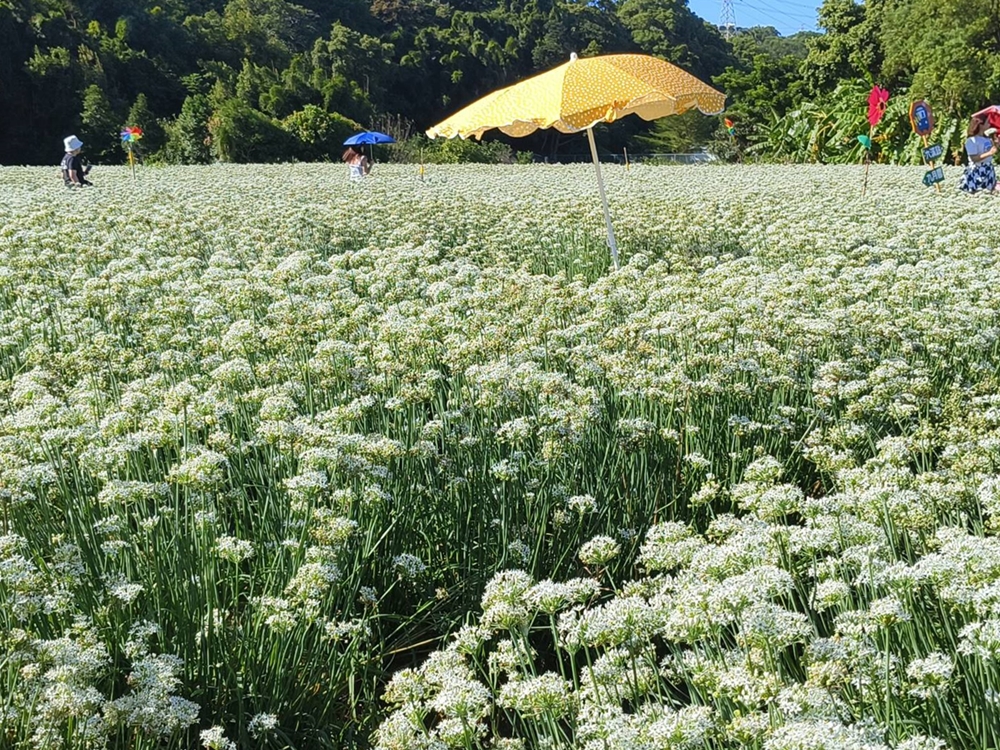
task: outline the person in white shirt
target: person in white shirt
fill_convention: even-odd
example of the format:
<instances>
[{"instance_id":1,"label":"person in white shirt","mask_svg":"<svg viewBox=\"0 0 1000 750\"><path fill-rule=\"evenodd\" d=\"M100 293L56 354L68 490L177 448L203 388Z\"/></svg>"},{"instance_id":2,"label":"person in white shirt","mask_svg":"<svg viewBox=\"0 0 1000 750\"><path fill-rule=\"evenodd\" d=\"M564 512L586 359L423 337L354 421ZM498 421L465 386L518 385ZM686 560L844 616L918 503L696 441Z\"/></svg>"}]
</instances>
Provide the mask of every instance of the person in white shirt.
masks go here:
<instances>
[{"instance_id":1,"label":"person in white shirt","mask_svg":"<svg viewBox=\"0 0 1000 750\"><path fill-rule=\"evenodd\" d=\"M344 151L342 157L342 161L349 166L349 179L354 180L358 180L364 178L370 173L371 163L365 155L362 150L349 146Z\"/></svg>"},{"instance_id":2,"label":"person in white shirt","mask_svg":"<svg viewBox=\"0 0 1000 750\"><path fill-rule=\"evenodd\" d=\"M984 132L988 127L987 117L980 115L974 115L967 130L967 138L965 144L965 149L968 156L968 164L959 187L964 191L971 193L975 193L980 191L995 192L997 181L992 159L998 150L992 141Z\"/></svg>"}]
</instances>

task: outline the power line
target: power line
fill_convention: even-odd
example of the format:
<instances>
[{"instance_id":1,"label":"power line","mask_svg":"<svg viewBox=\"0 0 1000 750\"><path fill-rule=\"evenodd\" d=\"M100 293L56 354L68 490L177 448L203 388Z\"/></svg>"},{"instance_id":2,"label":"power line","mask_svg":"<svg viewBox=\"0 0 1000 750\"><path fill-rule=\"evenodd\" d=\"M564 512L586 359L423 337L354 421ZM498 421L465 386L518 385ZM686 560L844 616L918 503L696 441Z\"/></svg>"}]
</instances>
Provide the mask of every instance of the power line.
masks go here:
<instances>
[{"instance_id":1,"label":"power line","mask_svg":"<svg viewBox=\"0 0 1000 750\"><path fill-rule=\"evenodd\" d=\"M781 26L785 26L790 18L801 21L809 21L811 26L815 26L815 18L776 9L772 7L762 8L752 4L737 0L745 7L753 10L768 19L776 23ZM772 14L769 10L784 16L784 18L779 18Z\"/></svg>"},{"instance_id":2,"label":"power line","mask_svg":"<svg viewBox=\"0 0 1000 750\"><path fill-rule=\"evenodd\" d=\"M797 20L815 20L810 17L803 15L780 10L769 6L760 7L751 3L741 2L745 7L752 9L765 16L782 24L786 23L788 18L793 18ZM778 16L772 15L777 13Z\"/></svg>"},{"instance_id":3,"label":"power line","mask_svg":"<svg viewBox=\"0 0 1000 750\"><path fill-rule=\"evenodd\" d=\"M779 20L762 10L755 7L751 5L747 5L744 3L743 5L757 11L766 18L779 24L780 25L785 25L785 20Z\"/></svg>"},{"instance_id":4,"label":"power line","mask_svg":"<svg viewBox=\"0 0 1000 750\"><path fill-rule=\"evenodd\" d=\"M818 3L812 2L794 2L791 0L773 0L783 6L789 6L811 11L814 13L817 12L819 6Z\"/></svg>"},{"instance_id":5,"label":"power line","mask_svg":"<svg viewBox=\"0 0 1000 750\"><path fill-rule=\"evenodd\" d=\"M764 6L768 10L778 13L779 15L793 17L801 19L815 19L816 17L815 13L810 15L786 10L782 7L776 7L767 0L754 0Z\"/></svg>"}]
</instances>

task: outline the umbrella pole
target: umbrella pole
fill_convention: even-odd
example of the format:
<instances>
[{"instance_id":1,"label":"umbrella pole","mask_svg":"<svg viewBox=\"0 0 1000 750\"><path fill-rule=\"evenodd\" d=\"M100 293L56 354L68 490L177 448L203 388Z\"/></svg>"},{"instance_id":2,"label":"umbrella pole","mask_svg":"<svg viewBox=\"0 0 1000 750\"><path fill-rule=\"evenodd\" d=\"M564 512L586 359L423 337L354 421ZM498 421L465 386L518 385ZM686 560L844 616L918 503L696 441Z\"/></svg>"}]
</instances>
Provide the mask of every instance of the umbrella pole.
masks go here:
<instances>
[{"instance_id":1,"label":"umbrella pole","mask_svg":"<svg viewBox=\"0 0 1000 750\"><path fill-rule=\"evenodd\" d=\"M619 271L619 263L617 246L616 242L600 166L592 128L587 128L587 134L591 152L597 176L597 180L606 223L608 238L608 242L611 251L614 269Z\"/></svg>"}]
</instances>

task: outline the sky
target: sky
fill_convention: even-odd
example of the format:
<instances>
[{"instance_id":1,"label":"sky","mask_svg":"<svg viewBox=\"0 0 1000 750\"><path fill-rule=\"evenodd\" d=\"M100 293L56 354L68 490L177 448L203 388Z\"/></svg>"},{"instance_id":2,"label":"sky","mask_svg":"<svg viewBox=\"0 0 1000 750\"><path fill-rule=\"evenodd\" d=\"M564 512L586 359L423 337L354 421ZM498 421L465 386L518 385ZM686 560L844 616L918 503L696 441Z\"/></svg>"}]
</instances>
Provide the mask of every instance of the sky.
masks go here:
<instances>
[{"instance_id":1,"label":"sky","mask_svg":"<svg viewBox=\"0 0 1000 750\"><path fill-rule=\"evenodd\" d=\"M782 36L790 35L802 30L816 30L816 10L820 5L822 0L733 0L733 7L736 25L740 27L761 26L774 26ZM688 0L688 6L693 12L714 24L718 24L721 18L722 0Z\"/></svg>"}]
</instances>

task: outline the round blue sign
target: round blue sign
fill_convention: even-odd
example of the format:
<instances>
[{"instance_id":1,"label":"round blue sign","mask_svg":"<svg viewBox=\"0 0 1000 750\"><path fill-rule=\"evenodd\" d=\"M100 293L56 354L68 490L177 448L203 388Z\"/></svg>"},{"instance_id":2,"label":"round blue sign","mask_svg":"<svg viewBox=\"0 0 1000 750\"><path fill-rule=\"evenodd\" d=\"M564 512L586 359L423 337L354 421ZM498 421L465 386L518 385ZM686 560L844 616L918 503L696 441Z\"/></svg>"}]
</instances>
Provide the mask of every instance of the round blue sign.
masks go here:
<instances>
[{"instance_id":1,"label":"round blue sign","mask_svg":"<svg viewBox=\"0 0 1000 750\"><path fill-rule=\"evenodd\" d=\"M912 103L910 110L910 117L912 129L917 135L924 136L929 135L934 125L933 118L930 107L924 100L919 100Z\"/></svg>"}]
</instances>

